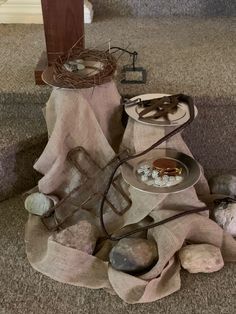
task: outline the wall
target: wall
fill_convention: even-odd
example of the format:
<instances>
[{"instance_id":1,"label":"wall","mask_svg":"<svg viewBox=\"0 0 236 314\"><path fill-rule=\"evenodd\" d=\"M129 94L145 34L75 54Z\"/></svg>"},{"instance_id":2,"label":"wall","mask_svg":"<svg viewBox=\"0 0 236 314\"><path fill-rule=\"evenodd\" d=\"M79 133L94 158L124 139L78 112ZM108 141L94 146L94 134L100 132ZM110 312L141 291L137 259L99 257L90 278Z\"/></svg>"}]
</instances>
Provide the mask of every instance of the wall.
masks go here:
<instances>
[{"instance_id":1,"label":"wall","mask_svg":"<svg viewBox=\"0 0 236 314\"><path fill-rule=\"evenodd\" d=\"M1 4L1 0L0 1L0 23L42 23L41 1L39 0L7 0L5 3Z\"/></svg>"},{"instance_id":2,"label":"wall","mask_svg":"<svg viewBox=\"0 0 236 314\"><path fill-rule=\"evenodd\" d=\"M43 22L42 15L41 4L41 0L0 0L0 23L35 23L40 24ZM84 23L91 23L93 16L93 11L91 3L90 4L88 0L84 0ZM53 0L51 1L57 1Z\"/></svg>"}]
</instances>

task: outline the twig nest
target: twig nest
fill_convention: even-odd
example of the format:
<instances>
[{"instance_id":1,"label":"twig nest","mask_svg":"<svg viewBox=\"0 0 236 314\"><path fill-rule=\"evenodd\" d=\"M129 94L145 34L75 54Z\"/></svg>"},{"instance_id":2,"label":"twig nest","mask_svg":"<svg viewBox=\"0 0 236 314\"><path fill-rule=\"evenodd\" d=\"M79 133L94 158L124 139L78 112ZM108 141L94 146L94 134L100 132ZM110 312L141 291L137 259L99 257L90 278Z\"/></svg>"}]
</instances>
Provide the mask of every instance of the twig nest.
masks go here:
<instances>
[{"instance_id":1,"label":"twig nest","mask_svg":"<svg viewBox=\"0 0 236 314\"><path fill-rule=\"evenodd\" d=\"M179 252L179 256L182 267L187 270L191 273L208 273L215 272L223 268L224 264L220 249L212 245L204 244L200 244L198 245L188 245L182 248Z\"/></svg>"},{"instance_id":2,"label":"twig nest","mask_svg":"<svg viewBox=\"0 0 236 314\"><path fill-rule=\"evenodd\" d=\"M213 217L217 224L222 227L225 231L229 233L234 237L236 237L236 203L230 203L226 204L225 202L221 202L220 204L215 207L213 213Z\"/></svg>"},{"instance_id":3,"label":"twig nest","mask_svg":"<svg viewBox=\"0 0 236 314\"><path fill-rule=\"evenodd\" d=\"M55 196L50 195L46 195L42 193L37 192L30 195L25 199L25 204L24 202L25 208L29 213L41 216L44 214L51 208L58 203L59 199Z\"/></svg>"},{"instance_id":4,"label":"twig nest","mask_svg":"<svg viewBox=\"0 0 236 314\"><path fill-rule=\"evenodd\" d=\"M135 273L142 272L146 270L151 267L158 257L158 253L156 243L152 241L144 239L126 238L119 241L117 245L111 250L109 257L112 267L120 271L131 273Z\"/></svg>"},{"instance_id":5,"label":"twig nest","mask_svg":"<svg viewBox=\"0 0 236 314\"><path fill-rule=\"evenodd\" d=\"M109 82L113 79L116 69L117 65L117 61L113 55L106 51L102 51L94 49L82 49L80 46L81 42L78 42L67 54L59 57L52 66L53 70L53 78L56 83L61 85L66 88L73 88L77 89L84 88L89 88L104 84Z\"/></svg>"},{"instance_id":6,"label":"twig nest","mask_svg":"<svg viewBox=\"0 0 236 314\"><path fill-rule=\"evenodd\" d=\"M99 234L97 227L93 225L89 222L85 220L83 220L79 222L79 223L65 229L58 233L54 234L53 239L55 241L65 246L73 248L82 251L91 255L93 254Z\"/></svg>"},{"instance_id":7,"label":"twig nest","mask_svg":"<svg viewBox=\"0 0 236 314\"><path fill-rule=\"evenodd\" d=\"M226 174L224 175L214 176L214 177L210 179L209 183L211 192L213 194L220 194L227 195L231 196L236 195L236 176L228 174Z\"/></svg>"}]
</instances>

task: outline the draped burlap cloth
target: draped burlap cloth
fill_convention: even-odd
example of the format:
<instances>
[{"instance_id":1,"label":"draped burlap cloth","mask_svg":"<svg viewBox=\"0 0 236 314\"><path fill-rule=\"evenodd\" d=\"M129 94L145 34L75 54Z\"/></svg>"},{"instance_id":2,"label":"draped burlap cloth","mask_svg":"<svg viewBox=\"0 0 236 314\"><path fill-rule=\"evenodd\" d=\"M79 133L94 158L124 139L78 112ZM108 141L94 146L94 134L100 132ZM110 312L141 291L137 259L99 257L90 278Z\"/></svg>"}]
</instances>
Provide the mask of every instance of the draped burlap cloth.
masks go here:
<instances>
[{"instance_id":1,"label":"draped burlap cloth","mask_svg":"<svg viewBox=\"0 0 236 314\"><path fill-rule=\"evenodd\" d=\"M180 266L176 253L187 241L193 243L207 243L220 247L225 261L236 261L236 242L230 235L225 233L216 223L209 219L207 211L204 215L196 214L183 217L148 231L148 237L156 241L159 254L159 260L153 268L141 276L135 276L115 270L108 264L108 255L113 243L105 241L96 252L95 257L84 252L55 241L53 232L49 232L43 224L38 216L30 215L26 227L26 234L25 238L27 255L30 263L36 270L58 281L78 286L96 289L103 288L112 293L116 293L121 298L128 303L138 303L151 302L167 296L180 289ZM53 90L46 107L46 118L49 135L49 141L42 155L36 163L35 168L44 175L37 185L40 191L47 194L65 195L78 185L80 178L77 170L67 164L66 157L69 150L78 146L83 146L100 166L105 166L115 155L114 149L118 148L123 130L120 118L120 97L113 82L99 87L79 91ZM117 232L121 228L130 224L136 223L149 216L156 221L160 220L192 207L204 207L198 197L209 193L206 180L203 175L197 185L177 194L165 195L161 194L157 195L147 194L126 185L126 190L132 200L132 206L126 213L120 216L111 211L107 211L104 218L110 232ZM128 148L134 152L139 152L148 147L164 135L164 129L145 125L129 120L125 131L120 149ZM94 211L85 210L81 209L70 224L75 224L84 219L91 221L99 228L98 218ZM161 146L170 147L187 154L192 155L179 134Z\"/></svg>"}]
</instances>

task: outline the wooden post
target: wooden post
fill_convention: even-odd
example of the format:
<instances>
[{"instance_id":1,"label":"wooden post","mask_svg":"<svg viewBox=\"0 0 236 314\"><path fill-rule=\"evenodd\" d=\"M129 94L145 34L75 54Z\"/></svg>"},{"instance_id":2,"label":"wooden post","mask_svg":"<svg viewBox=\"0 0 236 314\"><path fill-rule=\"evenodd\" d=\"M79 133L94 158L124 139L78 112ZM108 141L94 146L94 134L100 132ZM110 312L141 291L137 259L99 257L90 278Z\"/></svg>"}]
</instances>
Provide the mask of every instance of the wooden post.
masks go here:
<instances>
[{"instance_id":1,"label":"wooden post","mask_svg":"<svg viewBox=\"0 0 236 314\"><path fill-rule=\"evenodd\" d=\"M44 52L41 57L39 61L35 70L35 80L37 85L43 84L41 79L41 75L44 69L54 61L58 56L67 52L79 39L83 38L81 41L81 45L84 46L84 1L82 0L58 0L54 1L50 0L41 0L44 24L45 37L46 43L46 53Z\"/></svg>"}]
</instances>

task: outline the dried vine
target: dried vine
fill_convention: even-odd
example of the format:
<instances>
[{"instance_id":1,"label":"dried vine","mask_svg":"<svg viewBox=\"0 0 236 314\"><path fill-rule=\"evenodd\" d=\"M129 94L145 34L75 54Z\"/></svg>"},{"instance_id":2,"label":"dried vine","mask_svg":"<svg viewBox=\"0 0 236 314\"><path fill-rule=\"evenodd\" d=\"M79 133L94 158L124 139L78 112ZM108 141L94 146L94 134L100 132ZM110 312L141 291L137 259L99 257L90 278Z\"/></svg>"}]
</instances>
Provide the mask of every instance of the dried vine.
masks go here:
<instances>
[{"instance_id":1,"label":"dried vine","mask_svg":"<svg viewBox=\"0 0 236 314\"><path fill-rule=\"evenodd\" d=\"M84 49L80 47L75 46L70 49L69 53L59 57L53 65L53 77L56 82L62 84L66 88L88 88L103 84L108 82L112 80L117 66L117 62L114 56L108 52L94 49ZM93 70L85 75L78 72L71 72L65 68L64 64L70 61L74 61L77 60L83 60L85 63L85 67ZM86 61L95 61L95 66L86 66ZM101 66L96 66L96 62L103 65Z\"/></svg>"}]
</instances>

